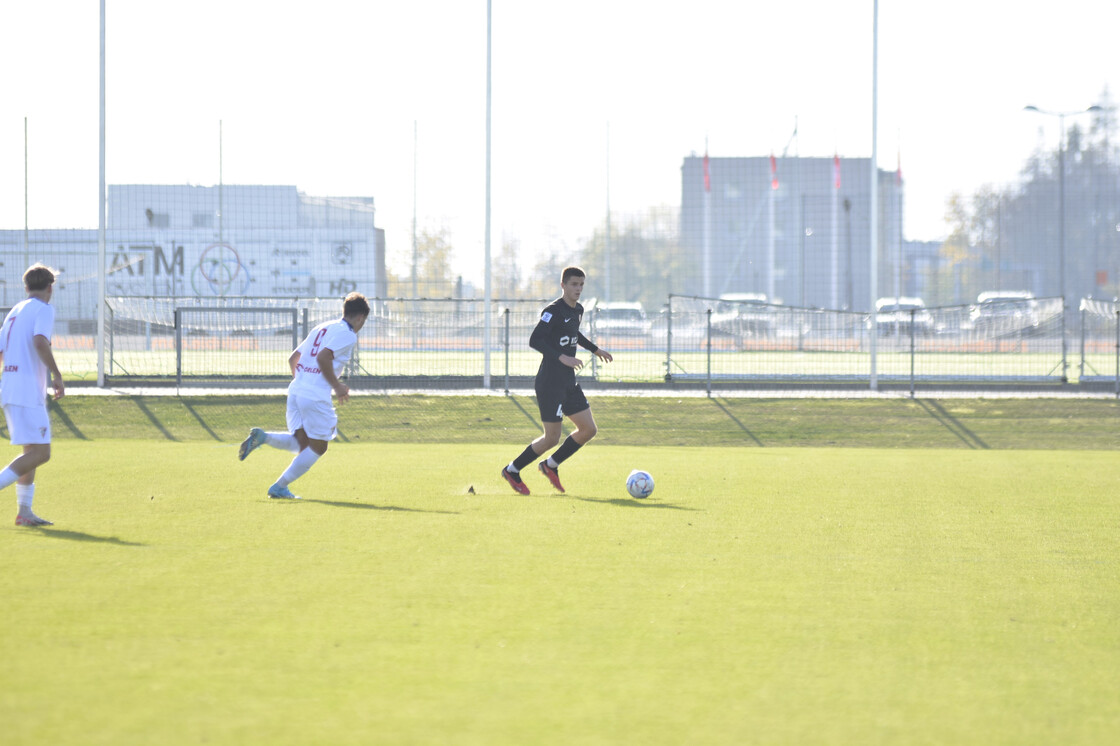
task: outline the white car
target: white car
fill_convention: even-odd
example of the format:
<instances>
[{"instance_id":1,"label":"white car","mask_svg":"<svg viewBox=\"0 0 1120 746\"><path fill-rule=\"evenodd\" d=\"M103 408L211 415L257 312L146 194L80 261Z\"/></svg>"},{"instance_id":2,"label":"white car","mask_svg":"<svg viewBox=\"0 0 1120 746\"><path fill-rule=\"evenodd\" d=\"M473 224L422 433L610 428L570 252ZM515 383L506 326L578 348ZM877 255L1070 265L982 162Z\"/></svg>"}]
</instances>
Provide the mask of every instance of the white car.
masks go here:
<instances>
[{"instance_id":1,"label":"white car","mask_svg":"<svg viewBox=\"0 0 1120 746\"><path fill-rule=\"evenodd\" d=\"M933 318L920 297L887 297L876 300L876 325L879 336L910 336L912 323L914 336L931 336L935 331Z\"/></svg>"},{"instance_id":2,"label":"white car","mask_svg":"<svg viewBox=\"0 0 1120 746\"><path fill-rule=\"evenodd\" d=\"M773 310L764 293L727 293L720 295L712 314L712 328L720 332L741 336L767 336L772 333L774 325Z\"/></svg>"},{"instance_id":3,"label":"white car","mask_svg":"<svg viewBox=\"0 0 1120 746\"><path fill-rule=\"evenodd\" d=\"M996 336L1011 334L1030 333L1037 331L1040 321L1036 301L1032 292L1026 291L988 291L978 294L977 303L970 311L970 320L972 327L977 333Z\"/></svg>"},{"instance_id":4,"label":"white car","mask_svg":"<svg viewBox=\"0 0 1120 746\"><path fill-rule=\"evenodd\" d=\"M600 302L595 305L591 311L591 327L596 335L641 336L649 334L652 326L647 319L641 303L637 302Z\"/></svg>"}]
</instances>

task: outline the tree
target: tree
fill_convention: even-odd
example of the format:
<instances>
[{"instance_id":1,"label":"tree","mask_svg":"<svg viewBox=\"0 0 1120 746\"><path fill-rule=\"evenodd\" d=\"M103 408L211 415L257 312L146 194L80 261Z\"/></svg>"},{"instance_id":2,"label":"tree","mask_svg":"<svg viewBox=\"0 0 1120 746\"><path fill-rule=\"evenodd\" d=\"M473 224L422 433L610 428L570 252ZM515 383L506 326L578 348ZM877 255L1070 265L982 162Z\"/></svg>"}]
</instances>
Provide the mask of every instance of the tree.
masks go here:
<instances>
[{"instance_id":1,"label":"tree","mask_svg":"<svg viewBox=\"0 0 1120 746\"><path fill-rule=\"evenodd\" d=\"M666 302L670 293L683 291L690 272L695 273L693 263L687 262L679 241L679 211L674 207L654 207L640 214L612 220L609 243L605 221L585 243L582 250L583 267L592 277L595 296L602 300L641 302L646 309L660 309Z\"/></svg>"},{"instance_id":2,"label":"tree","mask_svg":"<svg viewBox=\"0 0 1120 746\"><path fill-rule=\"evenodd\" d=\"M1000 190L986 185L966 203L957 196L950 200L947 221L951 231L945 250L952 275L959 281L964 297L970 300L981 290L1022 288L1042 297L1061 295L1061 255L1065 256L1064 271L1067 300L1074 305L1082 296L1113 297L1120 291L1120 155L1113 144L1117 123L1116 106L1106 88L1086 130L1078 121L1068 126L1065 142L1050 150L1040 146L1023 165L1018 182ZM970 259L975 265L971 271L963 268Z\"/></svg>"}]
</instances>

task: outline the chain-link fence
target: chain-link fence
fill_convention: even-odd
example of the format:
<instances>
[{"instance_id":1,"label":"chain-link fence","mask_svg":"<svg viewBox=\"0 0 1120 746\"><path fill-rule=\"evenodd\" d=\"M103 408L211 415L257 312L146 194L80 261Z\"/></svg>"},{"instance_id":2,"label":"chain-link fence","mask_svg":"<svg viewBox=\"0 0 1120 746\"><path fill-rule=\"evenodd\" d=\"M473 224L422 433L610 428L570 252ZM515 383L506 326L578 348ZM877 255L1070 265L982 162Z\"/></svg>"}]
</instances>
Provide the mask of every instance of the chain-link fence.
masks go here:
<instances>
[{"instance_id":1,"label":"chain-link fence","mask_svg":"<svg viewBox=\"0 0 1120 746\"><path fill-rule=\"evenodd\" d=\"M999 300L983 304L929 308L899 302L882 304L875 314L792 307L747 298L734 300L672 295L661 310L648 315L638 303L590 303L582 324L583 333L615 357L609 365L587 354L579 378L591 385L699 385L733 387L786 386L859 387L875 381L892 387L961 385L982 389L1019 385L1044 386L1071 383L1100 390L1120 386L1120 311L1116 302L1082 300L1077 314L1063 312L1061 299ZM280 383L287 379L286 357L312 326L341 314L340 298L246 298L226 299L113 297L107 300L106 375L111 384L167 383L221 385ZM491 388L529 387L541 360L527 342L546 300L514 300L371 298L371 315L359 337L359 349L346 373L369 387L473 388L483 384L488 362ZM72 332L55 334L56 357L68 378L96 378L95 338Z\"/></svg>"}]
</instances>

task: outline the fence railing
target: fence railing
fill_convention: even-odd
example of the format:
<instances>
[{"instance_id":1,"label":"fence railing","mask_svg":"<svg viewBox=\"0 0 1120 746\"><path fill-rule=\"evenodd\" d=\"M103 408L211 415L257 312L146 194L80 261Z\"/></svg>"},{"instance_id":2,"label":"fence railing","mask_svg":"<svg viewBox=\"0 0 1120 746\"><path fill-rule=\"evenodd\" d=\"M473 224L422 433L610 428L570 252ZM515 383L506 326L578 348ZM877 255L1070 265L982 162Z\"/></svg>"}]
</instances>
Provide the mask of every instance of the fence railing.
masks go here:
<instances>
[{"instance_id":1,"label":"fence railing","mask_svg":"<svg viewBox=\"0 0 1120 746\"><path fill-rule=\"evenodd\" d=\"M580 329L616 359L607 365L592 357L577 375L588 384L699 385L722 387L799 386L860 387L876 382L893 388L956 385L984 388L1073 384L1120 393L1120 306L1114 301L1083 300L1074 314L1063 308L1061 298L967 306L883 309L873 314L672 295L661 310L649 314L617 304L591 304ZM241 298L219 299L121 297L106 299L106 376L114 386L145 382L191 384L283 382L288 376L286 356L312 326L341 314L340 299ZM491 388L530 385L541 358L527 343L546 300L429 299L371 299L372 314L359 336L359 347L347 373L372 385L423 387L477 387L484 381L486 328L489 319ZM55 333L55 356L68 379L96 380L95 329L70 324L70 333ZM1070 350L1063 343L1063 329L1069 328Z\"/></svg>"}]
</instances>

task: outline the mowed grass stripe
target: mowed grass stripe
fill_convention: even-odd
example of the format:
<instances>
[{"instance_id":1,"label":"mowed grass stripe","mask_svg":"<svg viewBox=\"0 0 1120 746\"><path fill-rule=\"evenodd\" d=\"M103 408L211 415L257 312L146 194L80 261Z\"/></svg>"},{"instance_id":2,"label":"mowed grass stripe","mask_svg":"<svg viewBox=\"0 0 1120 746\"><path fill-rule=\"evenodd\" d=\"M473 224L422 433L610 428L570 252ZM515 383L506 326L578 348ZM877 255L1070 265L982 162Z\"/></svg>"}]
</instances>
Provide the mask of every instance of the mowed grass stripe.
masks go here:
<instances>
[{"instance_id":1,"label":"mowed grass stripe","mask_svg":"<svg viewBox=\"0 0 1120 746\"><path fill-rule=\"evenodd\" d=\"M510 446L338 443L296 487L304 502L268 501L263 492L289 457L266 447L239 464L233 442L64 441L40 476L36 507L58 525L46 530L0 529L7 634L0 643L0 710L7 743L467 744L674 743L1103 743L1120 727L1120 654L1114 624L1120 610L1120 568L1114 549L1120 464L1110 452L931 449L685 448L590 445L562 469L569 495L556 495L533 473L531 497L515 496L497 475ZM647 502L626 498L622 480L634 466L651 469L659 486Z\"/></svg>"},{"instance_id":2,"label":"mowed grass stripe","mask_svg":"<svg viewBox=\"0 0 1120 746\"><path fill-rule=\"evenodd\" d=\"M1011 448L1120 450L1120 401L1105 399L782 399L604 396L593 392L589 395L600 432L595 444L626 445L787 447L824 446L891 448L1007 449ZM232 442L241 440L250 426L284 430L284 396L76 396L51 405L56 439L138 438L147 440ZM341 442L490 443L524 444L540 433L539 414L533 396L362 395L339 408Z\"/></svg>"}]
</instances>

